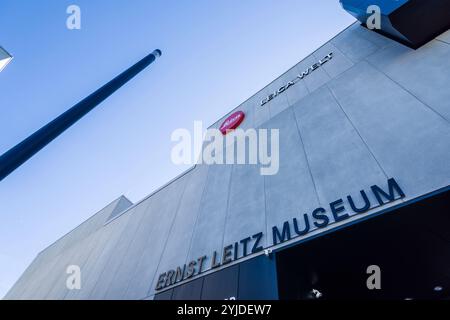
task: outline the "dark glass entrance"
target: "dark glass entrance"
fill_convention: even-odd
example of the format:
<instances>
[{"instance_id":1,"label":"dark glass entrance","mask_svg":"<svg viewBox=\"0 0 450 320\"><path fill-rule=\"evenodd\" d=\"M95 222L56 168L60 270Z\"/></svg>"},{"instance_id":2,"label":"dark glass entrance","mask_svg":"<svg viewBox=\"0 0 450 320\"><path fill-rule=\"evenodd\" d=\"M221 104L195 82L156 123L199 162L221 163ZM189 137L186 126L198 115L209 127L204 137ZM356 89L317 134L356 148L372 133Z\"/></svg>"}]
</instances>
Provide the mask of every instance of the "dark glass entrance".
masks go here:
<instances>
[{"instance_id":1,"label":"dark glass entrance","mask_svg":"<svg viewBox=\"0 0 450 320\"><path fill-rule=\"evenodd\" d=\"M289 300L304 299L328 299L332 300L341 299L450 299L450 191L447 191L316 238L279 251L268 256L263 255L213 273L156 295L154 299L183 299L214 300L231 299L244 300L285 299ZM368 290L367 279L372 275L367 273L367 267L375 265L380 268L381 290Z\"/></svg>"},{"instance_id":2,"label":"dark glass entrance","mask_svg":"<svg viewBox=\"0 0 450 320\"><path fill-rule=\"evenodd\" d=\"M314 299L319 291L322 299L450 299L450 192L448 191L373 218L353 225L277 253L278 286L280 299ZM381 272L381 290L369 290L366 283L370 275L366 271L370 265L379 265Z\"/></svg>"}]
</instances>

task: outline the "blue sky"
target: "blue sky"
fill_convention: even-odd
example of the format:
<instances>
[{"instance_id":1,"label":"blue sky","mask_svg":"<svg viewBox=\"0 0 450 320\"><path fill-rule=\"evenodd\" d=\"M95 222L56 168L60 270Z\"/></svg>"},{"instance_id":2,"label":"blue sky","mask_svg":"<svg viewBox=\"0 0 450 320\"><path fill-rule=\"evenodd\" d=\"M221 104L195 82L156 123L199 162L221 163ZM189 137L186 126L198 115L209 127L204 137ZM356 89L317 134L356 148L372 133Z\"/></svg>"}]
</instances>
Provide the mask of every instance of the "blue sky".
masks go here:
<instances>
[{"instance_id":1,"label":"blue sky","mask_svg":"<svg viewBox=\"0 0 450 320\"><path fill-rule=\"evenodd\" d=\"M171 164L170 153L173 146L169 136L177 128L192 129L194 120L200 120L209 125L241 103L355 20L340 7L338 0L194 0L21 0L2 0L0 7L0 45L14 55L14 60L0 75L0 153L4 152L156 48L164 52L160 59L11 175L0 183L0 296L4 295L40 251L122 194L136 202L188 168ZM80 6L82 14L82 30L66 29L66 8L73 3Z\"/></svg>"}]
</instances>

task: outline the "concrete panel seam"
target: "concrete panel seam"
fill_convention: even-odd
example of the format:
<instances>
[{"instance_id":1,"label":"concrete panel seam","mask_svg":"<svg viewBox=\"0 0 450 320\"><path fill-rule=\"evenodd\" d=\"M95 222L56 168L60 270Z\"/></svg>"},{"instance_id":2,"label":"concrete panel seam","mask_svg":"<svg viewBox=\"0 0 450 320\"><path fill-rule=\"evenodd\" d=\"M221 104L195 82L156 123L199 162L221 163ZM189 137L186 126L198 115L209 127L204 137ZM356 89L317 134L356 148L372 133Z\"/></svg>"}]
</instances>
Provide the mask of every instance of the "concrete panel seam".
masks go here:
<instances>
[{"instance_id":1,"label":"concrete panel seam","mask_svg":"<svg viewBox=\"0 0 450 320\"><path fill-rule=\"evenodd\" d=\"M167 245L168 239L170 238L171 232L172 230L178 215L181 203L186 190L189 179L187 179L187 180L184 184L181 194L176 207L175 213L170 226L169 231L165 240L164 243L160 256L158 260L158 263L155 270L155 274L153 276L152 280L149 285L150 286L152 285L159 267L164 253ZM132 281L132 277L130 279L124 292L128 292L128 290ZM143 252L139 260L138 261L138 266L142 258L145 252ZM147 289L147 295L150 289L151 291L151 286L148 291ZM192 178L192 174L191 177L189 178Z\"/></svg>"},{"instance_id":2,"label":"concrete panel seam","mask_svg":"<svg viewBox=\"0 0 450 320\"><path fill-rule=\"evenodd\" d=\"M297 65L305 60L309 57L313 55L313 53L319 50L325 46L326 44L330 42L349 29L355 24L359 24L359 21L355 19L355 22L353 22L348 26L343 29L333 36L330 40L326 41L323 45L321 45L315 50L311 53L307 55L294 65L281 74L281 75L256 92L256 93L251 96L238 106L233 109L225 114L212 124L208 127L208 129L219 123L225 116L232 113L238 109L241 106L246 103L251 99L268 87L284 75L293 69L297 67Z\"/></svg>"},{"instance_id":3,"label":"concrete panel seam","mask_svg":"<svg viewBox=\"0 0 450 320\"><path fill-rule=\"evenodd\" d=\"M100 280L102 277L104 273L108 268L107 267L110 261L110 260L115 256L111 255L106 259L106 265L104 265L98 277L95 281L95 283L89 293L89 296L94 292L99 284ZM130 216L129 222L128 220L121 234L118 238L117 242L119 242L123 240L122 238L126 231L129 223L130 225L133 220ZM142 215L142 217L140 217L139 224L140 224L142 220L143 220L145 215L145 211L149 209L150 205L152 204L150 200L146 205L144 211ZM131 239L129 244L128 242L127 249L128 252L128 249L131 245L133 241ZM115 271L119 270L120 266L122 262L120 262L118 267ZM108 285L108 290L110 284L106 284Z\"/></svg>"},{"instance_id":4,"label":"concrete panel seam","mask_svg":"<svg viewBox=\"0 0 450 320\"><path fill-rule=\"evenodd\" d=\"M85 260L86 261L83 261L82 265L79 265L81 271L82 270L83 270L85 266L89 261L93 253L94 251L95 253L95 248L93 245L89 252ZM65 299L69 291L66 291L63 296L62 299Z\"/></svg>"},{"instance_id":5,"label":"concrete panel seam","mask_svg":"<svg viewBox=\"0 0 450 320\"><path fill-rule=\"evenodd\" d=\"M445 121L450 124L450 119L448 119L422 100L409 90L398 82L385 73L380 69L378 68L367 59L364 59L365 63L366 62L372 67L376 70L381 73L398 86L402 89L409 94L423 105L429 109L440 117Z\"/></svg>"},{"instance_id":6,"label":"concrete panel seam","mask_svg":"<svg viewBox=\"0 0 450 320\"><path fill-rule=\"evenodd\" d=\"M105 222L104 226L114 221L120 217L127 213L140 204L150 198L170 185L180 179L187 174L197 168L197 164L196 164L194 165L172 179L171 180L160 187L153 191L148 195L142 199L138 201L128 208L123 211L122 213L110 220L106 222Z\"/></svg>"},{"instance_id":7,"label":"concrete panel seam","mask_svg":"<svg viewBox=\"0 0 450 320\"><path fill-rule=\"evenodd\" d=\"M43 296L42 294L41 298L47 301L49 296L53 291L57 285L59 280L61 280L58 275L59 267L63 268L64 272L65 271L64 264L59 262L62 261L64 262L64 258L66 258L67 250L60 255L59 256L60 259L57 259L57 263L53 266L52 271L48 273L48 280L51 284L45 292L42 292ZM66 260L70 261L76 256L77 252L76 250L72 250L73 248L72 246L69 250L68 259ZM34 294L38 294L41 287L38 287L35 292L32 293ZM36 298L38 298L37 295Z\"/></svg>"},{"instance_id":8,"label":"concrete panel seam","mask_svg":"<svg viewBox=\"0 0 450 320\"><path fill-rule=\"evenodd\" d=\"M265 224L265 228L264 230L268 231L267 207L267 198L266 185L266 181L267 177L265 176L263 176L263 180L264 196L264 214ZM265 239L266 243L266 247L267 247L269 243L268 242L268 238L266 235Z\"/></svg>"},{"instance_id":9,"label":"concrete panel seam","mask_svg":"<svg viewBox=\"0 0 450 320\"><path fill-rule=\"evenodd\" d=\"M359 61L355 61L341 50L340 48L339 50L339 45L335 42L333 40L333 39L328 42L330 43L340 51L343 55L344 56L354 65L357 65Z\"/></svg>"},{"instance_id":10,"label":"concrete panel seam","mask_svg":"<svg viewBox=\"0 0 450 320\"><path fill-rule=\"evenodd\" d=\"M306 97L312 93L312 92L306 84L305 78L304 80L303 78L302 83L304 83L304 87L305 87L308 93L306 96L299 100L297 101L299 101L306 98ZM294 101L294 103L292 105L296 103Z\"/></svg>"},{"instance_id":11,"label":"concrete panel seam","mask_svg":"<svg viewBox=\"0 0 450 320\"><path fill-rule=\"evenodd\" d=\"M305 96L300 98L295 101L291 102L288 95L286 98L288 102L288 108L286 108L287 110L290 106L291 107L298 102L304 99L310 95L311 93L310 89L308 87L304 81L305 81L304 79L300 82L304 84L304 88L306 89L307 93ZM259 126L260 127L266 123L267 122L271 120L270 117L269 119Z\"/></svg>"},{"instance_id":12,"label":"concrete panel seam","mask_svg":"<svg viewBox=\"0 0 450 320\"><path fill-rule=\"evenodd\" d=\"M325 84L332 80L333 78L326 69L326 68L321 69L323 70L325 74L329 77L329 80L325 82ZM318 57L314 54L313 55L316 59L320 59L321 58L316 58ZM322 86L318 88L319 90Z\"/></svg>"},{"instance_id":13,"label":"concrete panel seam","mask_svg":"<svg viewBox=\"0 0 450 320\"><path fill-rule=\"evenodd\" d=\"M210 168L208 165L208 170L207 174L203 188L201 196L200 203L198 207L197 214L193 228L189 245L189 248L186 254L185 262L187 263L188 261L189 255L192 249L192 246L196 228L198 223L199 217L204 203L204 199L207 183L208 185L208 180L210 176L211 172L210 173Z\"/></svg>"},{"instance_id":14,"label":"concrete panel seam","mask_svg":"<svg viewBox=\"0 0 450 320\"><path fill-rule=\"evenodd\" d=\"M387 179L389 178L389 177L372 151L366 142L363 138L360 132L357 128L344 109L337 98L335 94L331 88L326 83L326 87L333 97L333 98L346 117L358 136L365 146L370 154L381 170Z\"/></svg>"},{"instance_id":15,"label":"concrete panel seam","mask_svg":"<svg viewBox=\"0 0 450 320\"><path fill-rule=\"evenodd\" d=\"M118 230L121 234L117 234L117 237L113 237L113 239L111 243L111 239L108 239L102 247L100 247L99 252L97 256L97 258L102 257L105 252L108 248L109 244L113 243L113 247L121 240L122 234L130 223L131 223L131 217L129 217L124 226L120 230L120 225L117 226ZM94 291L97 284L98 279L93 281L93 285L91 289L87 294L85 297L89 297L93 290ZM100 267L102 266L97 263L99 263L99 260L95 260L93 264L92 269L94 269L99 265ZM86 283L89 283L88 282L92 276L92 273L85 278ZM100 270L100 275L104 273L104 268ZM108 257L105 261L109 261ZM115 231L114 228L113 231Z\"/></svg>"},{"instance_id":16,"label":"concrete panel seam","mask_svg":"<svg viewBox=\"0 0 450 320\"><path fill-rule=\"evenodd\" d=\"M80 270L83 270L85 265L87 264L92 255L95 251L95 245L89 246L89 242L96 240L100 242L98 238L101 238L101 234L99 233L94 234L96 235L93 234L91 238L87 244L86 243L85 250L87 246L88 252L88 253L86 257L82 256L80 256L80 260L83 258L85 258L80 265L80 263L75 264L78 265L80 268ZM64 300L69 292L71 291L69 290L65 290L63 293L62 297L58 299L60 299ZM71 264L69 259L69 263L71 266L72 262ZM71 260L73 257L72 255Z\"/></svg>"},{"instance_id":17,"label":"concrete panel seam","mask_svg":"<svg viewBox=\"0 0 450 320\"><path fill-rule=\"evenodd\" d=\"M443 40L437 38L434 40L441 42L445 44L450 45L450 42L447 42Z\"/></svg>"},{"instance_id":18,"label":"concrete panel seam","mask_svg":"<svg viewBox=\"0 0 450 320\"><path fill-rule=\"evenodd\" d=\"M317 203L320 204L320 200L317 188L316 183L313 176L310 164L307 153L305 149L303 138L298 124L298 120L292 107L289 108L294 119L295 125L296 126L300 141L302 145L302 150L304 154L305 159L309 174L314 187L315 195L316 193Z\"/></svg>"},{"instance_id":19,"label":"concrete panel seam","mask_svg":"<svg viewBox=\"0 0 450 320\"><path fill-rule=\"evenodd\" d=\"M358 37L368 41L374 45L374 46L378 47L378 50L382 49L379 44L376 43L369 38L370 37L364 38L361 34L357 33L356 36L358 36ZM390 39L385 36L375 31L369 29L362 25L360 26L370 32L372 32L381 36L388 39Z\"/></svg>"},{"instance_id":20,"label":"concrete panel seam","mask_svg":"<svg viewBox=\"0 0 450 320\"><path fill-rule=\"evenodd\" d=\"M82 226L86 224L90 221L96 217L110 206L116 202L117 202L118 205L120 198L124 196L123 195L115 199L101 209L97 211L91 216L87 219L80 223L69 231L53 242L45 248L38 253L38 255L49 249L56 244L61 240L67 237L72 234L75 230L79 229ZM111 211L111 212L114 210L115 206L114 206ZM96 229L99 229L103 227L103 225L98 228Z\"/></svg>"},{"instance_id":21,"label":"concrete panel seam","mask_svg":"<svg viewBox=\"0 0 450 320\"><path fill-rule=\"evenodd\" d=\"M144 256L145 252L145 247L139 255L137 252L136 256L140 256L138 257L135 267L130 273L132 273L131 277L129 278L125 288L124 295L126 295L131 282L132 282L135 275ZM175 211L174 216L176 216L179 207L179 203L180 203L185 190L186 185L186 181L180 180L183 184L180 193L180 202L178 202ZM150 238L151 238L152 234L150 231L144 238L143 236L143 243L147 243ZM109 291L110 293L112 283L110 283L107 290L105 294L107 298ZM172 222L170 225L169 232L167 236L166 241L170 235L170 230L172 227L175 220L172 220ZM120 270L125 260L121 260L118 268L116 271ZM129 248L133 245L135 238L130 241ZM146 208L149 210L149 216L152 211L152 207L150 206ZM163 252L162 250L160 257L158 261L158 266ZM141 225L137 228L136 233L141 229ZM146 211L143 215L143 219L145 219ZM172 191L176 194L176 189ZM164 246L163 249L164 251ZM153 277L152 280L153 282Z\"/></svg>"},{"instance_id":22,"label":"concrete panel seam","mask_svg":"<svg viewBox=\"0 0 450 320\"><path fill-rule=\"evenodd\" d=\"M233 176L234 170L235 172L236 167L234 164L231 169L230 177L227 190L227 207L225 213L224 224L223 228L222 241L222 248L225 247L224 241L225 239L225 235L226 229L229 213L229 206L230 202L231 188ZM221 248L216 248L219 249Z\"/></svg>"},{"instance_id":23,"label":"concrete panel seam","mask_svg":"<svg viewBox=\"0 0 450 320\"><path fill-rule=\"evenodd\" d=\"M339 51L339 53L348 58L340 48L332 43L333 42L329 41L330 44L334 46L337 51ZM355 64L350 58L349 61L350 61L354 64Z\"/></svg>"},{"instance_id":24,"label":"concrete panel seam","mask_svg":"<svg viewBox=\"0 0 450 320\"><path fill-rule=\"evenodd\" d=\"M369 56L378 52L383 48L369 39L362 37L358 32L354 32L353 35L358 38L369 42L370 43L375 47L376 47L375 51L369 54ZM333 44L340 53L344 55L347 59L355 65L359 63L361 61L354 61L349 55L344 53L340 48L339 50L339 45L337 45L334 38L330 40L329 39L329 43ZM364 27L360 25L361 28L365 28ZM375 31L371 31L369 32L373 32ZM361 59L364 60L365 58Z\"/></svg>"}]
</instances>

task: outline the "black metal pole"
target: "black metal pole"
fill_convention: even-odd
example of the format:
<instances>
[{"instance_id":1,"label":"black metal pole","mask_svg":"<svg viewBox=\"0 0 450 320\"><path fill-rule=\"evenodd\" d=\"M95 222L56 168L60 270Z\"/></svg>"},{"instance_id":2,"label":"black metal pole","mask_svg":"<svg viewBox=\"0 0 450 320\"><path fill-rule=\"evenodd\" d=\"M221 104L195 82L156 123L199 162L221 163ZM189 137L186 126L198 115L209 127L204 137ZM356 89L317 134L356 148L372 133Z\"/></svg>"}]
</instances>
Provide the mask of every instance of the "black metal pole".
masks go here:
<instances>
[{"instance_id":1,"label":"black metal pole","mask_svg":"<svg viewBox=\"0 0 450 320\"><path fill-rule=\"evenodd\" d=\"M161 55L161 51L157 49L150 54L87 97L43 127L15 146L5 153L0 158L0 181L6 177L35 154L97 106L140 72L156 60L155 59Z\"/></svg>"}]
</instances>

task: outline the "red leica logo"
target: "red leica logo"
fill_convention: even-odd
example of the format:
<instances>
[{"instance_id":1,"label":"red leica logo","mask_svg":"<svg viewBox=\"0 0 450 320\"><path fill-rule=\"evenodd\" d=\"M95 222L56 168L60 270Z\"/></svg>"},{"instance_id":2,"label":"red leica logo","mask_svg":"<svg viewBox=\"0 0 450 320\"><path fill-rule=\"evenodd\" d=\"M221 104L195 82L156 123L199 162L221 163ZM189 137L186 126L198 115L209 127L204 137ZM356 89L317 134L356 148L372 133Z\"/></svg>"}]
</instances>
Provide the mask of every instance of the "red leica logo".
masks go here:
<instances>
[{"instance_id":1,"label":"red leica logo","mask_svg":"<svg viewBox=\"0 0 450 320\"><path fill-rule=\"evenodd\" d=\"M225 135L230 131L235 129L241 124L245 117L245 114L241 111L237 111L229 116L220 127L219 129L223 135Z\"/></svg>"}]
</instances>

